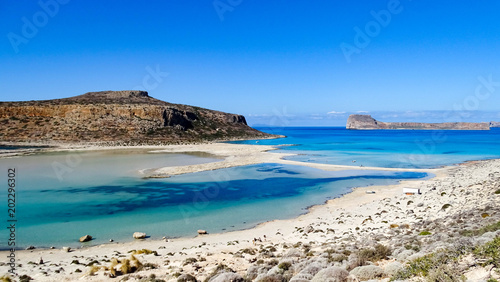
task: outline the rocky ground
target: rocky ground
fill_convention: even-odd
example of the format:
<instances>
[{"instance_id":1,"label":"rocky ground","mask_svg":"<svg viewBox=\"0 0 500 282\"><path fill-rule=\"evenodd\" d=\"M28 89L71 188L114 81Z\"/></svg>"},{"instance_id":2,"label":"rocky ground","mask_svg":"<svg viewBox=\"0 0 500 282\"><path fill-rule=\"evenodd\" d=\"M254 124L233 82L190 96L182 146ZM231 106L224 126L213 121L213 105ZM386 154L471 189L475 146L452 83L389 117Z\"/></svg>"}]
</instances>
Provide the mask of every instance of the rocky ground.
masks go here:
<instances>
[{"instance_id":1,"label":"rocky ground","mask_svg":"<svg viewBox=\"0 0 500 282\"><path fill-rule=\"evenodd\" d=\"M377 194L365 194L366 188L361 188L341 198L330 201L325 205L314 208L308 214L292 220L271 222L249 230L221 234L205 235L187 239L161 240L147 240L121 244L109 244L70 251L62 250L27 250L19 253L18 275L32 278L36 281L128 281L370 281L497 281L500 277L498 270L500 262L500 159L468 163L439 170L435 178L429 180L409 181L394 186L368 187ZM423 193L419 195L405 195L401 193L403 187L420 187ZM8 265L0 264L0 273L7 273Z\"/></svg>"}]
</instances>

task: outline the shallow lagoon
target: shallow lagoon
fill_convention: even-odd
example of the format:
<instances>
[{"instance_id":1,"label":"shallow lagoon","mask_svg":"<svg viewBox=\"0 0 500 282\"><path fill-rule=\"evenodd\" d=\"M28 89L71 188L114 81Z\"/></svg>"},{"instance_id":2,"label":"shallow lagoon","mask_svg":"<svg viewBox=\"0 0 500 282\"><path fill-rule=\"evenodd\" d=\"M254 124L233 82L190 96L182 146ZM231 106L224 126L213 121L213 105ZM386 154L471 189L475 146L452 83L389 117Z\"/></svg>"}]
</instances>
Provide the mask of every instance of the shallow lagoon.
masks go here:
<instances>
[{"instance_id":1,"label":"shallow lagoon","mask_svg":"<svg viewBox=\"0 0 500 282\"><path fill-rule=\"evenodd\" d=\"M125 153L117 152L56 153L0 160L2 167L13 166L17 168L18 202L17 211L18 227L17 234L19 247L34 245L38 247L63 246L79 246L78 238L86 234L94 236L95 240L86 244L98 244L108 242L110 238L119 241L129 241L133 232L138 231L145 232L153 238L187 236L196 236L196 229L205 229L212 233L248 228L269 220L291 218L304 213L309 206L322 203L326 200L348 192L351 187L392 184L402 179L427 177L424 173L359 171L328 172L307 167L276 164L262 164L181 175L163 179L142 179L138 169L199 163L218 160L207 156L176 154L148 154L144 152ZM0 236L6 239L7 231L2 229ZM2 249L7 247L2 243Z\"/></svg>"}]
</instances>

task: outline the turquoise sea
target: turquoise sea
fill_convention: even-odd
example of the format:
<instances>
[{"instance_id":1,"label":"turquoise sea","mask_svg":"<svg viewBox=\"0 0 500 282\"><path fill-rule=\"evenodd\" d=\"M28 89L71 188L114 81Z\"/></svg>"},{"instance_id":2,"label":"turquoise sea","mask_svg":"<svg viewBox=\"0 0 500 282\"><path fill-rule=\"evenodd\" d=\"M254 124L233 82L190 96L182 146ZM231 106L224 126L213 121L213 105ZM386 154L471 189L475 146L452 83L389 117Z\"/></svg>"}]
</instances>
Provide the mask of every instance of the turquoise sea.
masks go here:
<instances>
[{"instance_id":1,"label":"turquoise sea","mask_svg":"<svg viewBox=\"0 0 500 282\"><path fill-rule=\"evenodd\" d=\"M416 179L429 177L426 173L369 171L356 170L356 166L411 167L417 168L442 166L470 160L500 157L500 130L482 131L350 131L340 128L258 128L264 131L289 136L281 139L241 141L237 143L285 145L278 150L299 154L290 158L298 161L353 165L353 169L340 172L329 172L307 167L268 163L181 175L165 179L143 179L137 170L142 169L220 161L209 154L183 154L149 153L145 151L113 151L58 153L41 154L16 158L0 159L1 175L0 180L4 187L1 193L7 211L7 168L16 168L16 241L19 248L33 245L37 247L81 246L77 239L87 233L96 238L85 245L105 243L112 239L116 241L130 241L134 231L145 232L155 240L164 237L195 236L198 229L205 229L212 233L249 228L267 220L292 218L306 212L307 208L348 192L353 187L392 184L402 179ZM8 230L0 229L0 248L7 249Z\"/></svg>"},{"instance_id":2,"label":"turquoise sea","mask_svg":"<svg viewBox=\"0 0 500 282\"><path fill-rule=\"evenodd\" d=\"M348 130L338 127L260 127L256 128L266 132L287 136L287 138L266 140L255 140L231 142L235 143L269 145L285 145L278 152L294 153L298 155L288 159L306 162L311 162L346 165L400 168L430 168L459 163L472 160L495 158L500 157L500 128L493 128L489 131L431 130Z\"/></svg>"}]
</instances>

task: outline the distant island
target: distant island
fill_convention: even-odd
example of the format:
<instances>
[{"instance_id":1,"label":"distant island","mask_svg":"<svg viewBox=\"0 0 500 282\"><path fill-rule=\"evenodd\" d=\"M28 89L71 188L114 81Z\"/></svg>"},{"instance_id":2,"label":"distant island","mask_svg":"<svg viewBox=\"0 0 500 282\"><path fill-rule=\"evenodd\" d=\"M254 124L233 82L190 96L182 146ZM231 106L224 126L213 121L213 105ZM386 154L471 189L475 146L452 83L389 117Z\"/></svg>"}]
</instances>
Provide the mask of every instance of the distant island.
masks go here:
<instances>
[{"instance_id":1,"label":"distant island","mask_svg":"<svg viewBox=\"0 0 500 282\"><path fill-rule=\"evenodd\" d=\"M0 102L0 141L7 142L49 142L72 143L102 143L118 145L160 144L185 143L257 138L271 138L276 136L259 131L248 126L244 116L206 109L187 105L173 104L150 97L146 91L103 91L92 92L69 98L38 101L12 102Z\"/></svg>"},{"instance_id":2,"label":"distant island","mask_svg":"<svg viewBox=\"0 0 500 282\"><path fill-rule=\"evenodd\" d=\"M346 126L346 129L357 130L391 129L420 130L490 130L490 127L495 127L494 125L498 126L500 123L495 122L487 123L454 122L436 123L399 122L379 122L370 115L362 115L354 114L349 116Z\"/></svg>"}]
</instances>

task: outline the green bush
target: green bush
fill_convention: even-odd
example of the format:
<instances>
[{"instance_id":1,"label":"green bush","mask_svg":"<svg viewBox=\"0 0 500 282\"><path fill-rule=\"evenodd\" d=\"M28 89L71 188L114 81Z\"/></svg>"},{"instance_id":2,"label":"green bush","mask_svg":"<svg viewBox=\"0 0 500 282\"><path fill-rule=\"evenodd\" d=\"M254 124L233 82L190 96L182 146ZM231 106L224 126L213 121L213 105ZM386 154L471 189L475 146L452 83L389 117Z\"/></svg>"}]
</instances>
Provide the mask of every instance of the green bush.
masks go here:
<instances>
[{"instance_id":1,"label":"green bush","mask_svg":"<svg viewBox=\"0 0 500 282\"><path fill-rule=\"evenodd\" d=\"M444 251L440 251L435 253L429 254L419 258L413 260L409 262L406 267L396 273L391 279L391 281L398 280L406 280L416 276L420 276L427 277L431 271L439 268L439 267L448 265L452 263L454 258L451 254ZM446 281L448 280L441 280ZM438 280L436 281L442 281Z\"/></svg>"},{"instance_id":2,"label":"green bush","mask_svg":"<svg viewBox=\"0 0 500 282\"><path fill-rule=\"evenodd\" d=\"M488 232L494 232L498 230L500 230L500 221L499 220L498 222L488 225L476 230L463 230L458 233L463 236L480 236Z\"/></svg>"},{"instance_id":3,"label":"green bush","mask_svg":"<svg viewBox=\"0 0 500 282\"><path fill-rule=\"evenodd\" d=\"M452 282L459 281L466 281L465 277L459 272L457 268L452 267L448 265L440 265L440 266L430 271L427 277L427 281L448 281Z\"/></svg>"},{"instance_id":4,"label":"green bush","mask_svg":"<svg viewBox=\"0 0 500 282\"><path fill-rule=\"evenodd\" d=\"M199 261L195 258L188 258L184 261L183 265L185 266L189 264L192 264L197 262Z\"/></svg>"},{"instance_id":5,"label":"green bush","mask_svg":"<svg viewBox=\"0 0 500 282\"><path fill-rule=\"evenodd\" d=\"M347 255L341 254L328 253L328 261L329 263L336 262L341 262L348 259Z\"/></svg>"},{"instance_id":6,"label":"green bush","mask_svg":"<svg viewBox=\"0 0 500 282\"><path fill-rule=\"evenodd\" d=\"M243 253L251 255L255 255L257 251L255 249L251 248L247 248L245 249L241 249L240 252Z\"/></svg>"},{"instance_id":7,"label":"green bush","mask_svg":"<svg viewBox=\"0 0 500 282\"><path fill-rule=\"evenodd\" d=\"M25 275L22 275L19 279L20 282L27 282L31 280L33 280L30 276L23 274Z\"/></svg>"},{"instance_id":8,"label":"green bush","mask_svg":"<svg viewBox=\"0 0 500 282\"><path fill-rule=\"evenodd\" d=\"M446 210L448 208L452 206L450 204L446 204L442 206L442 210Z\"/></svg>"},{"instance_id":9,"label":"green bush","mask_svg":"<svg viewBox=\"0 0 500 282\"><path fill-rule=\"evenodd\" d=\"M486 260L487 261L483 263L483 266L488 265L493 265L498 268L499 266L500 268L500 237L496 237L496 238L474 250L474 254Z\"/></svg>"},{"instance_id":10,"label":"green bush","mask_svg":"<svg viewBox=\"0 0 500 282\"><path fill-rule=\"evenodd\" d=\"M85 265L88 266L93 266L94 264L98 264L100 263L96 260L94 260Z\"/></svg>"},{"instance_id":11,"label":"green bush","mask_svg":"<svg viewBox=\"0 0 500 282\"><path fill-rule=\"evenodd\" d=\"M418 234L422 236L430 235L433 234L431 232L427 231L423 231Z\"/></svg>"},{"instance_id":12,"label":"green bush","mask_svg":"<svg viewBox=\"0 0 500 282\"><path fill-rule=\"evenodd\" d=\"M285 271L289 270L292 264L289 262L283 262L279 264L278 267L280 269L284 271Z\"/></svg>"},{"instance_id":13,"label":"green bush","mask_svg":"<svg viewBox=\"0 0 500 282\"><path fill-rule=\"evenodd\" d=\"M3 282L12 282L12 280L9 276L5 275L1 277L0 276L0 281Z\"/></svg>"}]
</instances>

